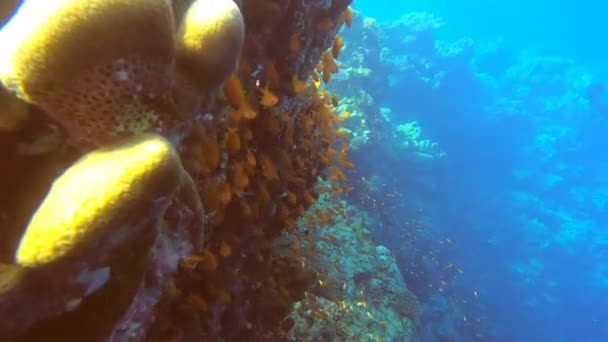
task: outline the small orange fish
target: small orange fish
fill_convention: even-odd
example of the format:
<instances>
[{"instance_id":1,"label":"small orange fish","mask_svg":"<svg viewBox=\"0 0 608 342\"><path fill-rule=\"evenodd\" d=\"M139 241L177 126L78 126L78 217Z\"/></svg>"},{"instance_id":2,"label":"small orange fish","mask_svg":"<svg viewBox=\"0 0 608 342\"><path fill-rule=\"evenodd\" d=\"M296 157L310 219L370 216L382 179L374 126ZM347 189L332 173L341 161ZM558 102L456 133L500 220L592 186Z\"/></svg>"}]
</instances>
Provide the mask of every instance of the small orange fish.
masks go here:
<instances>
[{"instance_id":1,"label":"small orange fish","mask_svg":"<svg viewBox=\"0 0 608 342\"><path fill-rule=\"evenodd\" d=\"M224 137L224 144L227 150L230 154L233 154L239 151L241 147L241 143L239 134L237 133L237 129L233 127L231 127L227 129L227 130Z\"/></svg>"},{"instance_id":2,"label":"small orange fish","mask_svg":"<svg viewBox=\"0 0 608 342\"><path fill-rule=\"evenodd\" d=\"M343 46L344 43L342 38L338 35L336 35L335 39L332 46L332 54L334 58L338 58L342 50Z\"/></svg>"},{"instance_id":3,"label":"small orange fish","mask_svg":"<svg viewBox=\"0 0 608 342\"><path fill-rule=\"evenodd\" d=\"M270 91L268 86L267 86L261 90L262 94L262 96L260 100L260 104L263 106L267 107L271 107L275 106L278 102L279 100L277 96L273 93Z\"/></svg>"},{"instance_id":4,"label":"small orange fish","mask_svg":"<svg viewBox=\"0 0 608 342\"><path fill-rule=\"evenodd\" d=\"M220 244L220 255L224 257L225 258L229 257L232 253L232 249L229 244L225 243L227 242L223 240L222 241Z\"/></svg>"},{"instance_id":5,"label":"small orange fish","mask_svg":"<svg viewBox=\"0 0 608 342\"><path fill-rule=\"evenodd\" d=\"M209 249L205 249L203 252L203 261L201 265L204 270L209 271L214 271L218 268L219 263L216 257Z\"/></svg>"},{"instance_id":6,"label":"small orange fish","mask_svg":"<svg viewBox=\"0 0 608 342\"><path fill-rule=\"evenodd\" d=\"M223 90L226 98L229 103L234 109L238 109L246 103L246 99L245 92L240 79L236 74L233 74L225 81Z\"/></svg>"},{"instance_id":7,"label":"small orange fish","mask_svg":"<svg viewBox=\"0 0 608 342\"><path fill-rule=\"evenodd\" d=\"M347 7L344 12L344 19L345 25L349 28L351 28L353 20L353 13L351 8L349 7Z\"/></svg>"},{"instance_id":8,"label":"small orange fish","mask_svg":"<svg viewBox=\"0 0 608 342\"><path fill-rule=\"evenodd\" d=\"M293 88L295 93L297 94L301 94L306 88L306 82L301 80L296 76L298 75L293 75Z\"/></svg>"}]
</instances>

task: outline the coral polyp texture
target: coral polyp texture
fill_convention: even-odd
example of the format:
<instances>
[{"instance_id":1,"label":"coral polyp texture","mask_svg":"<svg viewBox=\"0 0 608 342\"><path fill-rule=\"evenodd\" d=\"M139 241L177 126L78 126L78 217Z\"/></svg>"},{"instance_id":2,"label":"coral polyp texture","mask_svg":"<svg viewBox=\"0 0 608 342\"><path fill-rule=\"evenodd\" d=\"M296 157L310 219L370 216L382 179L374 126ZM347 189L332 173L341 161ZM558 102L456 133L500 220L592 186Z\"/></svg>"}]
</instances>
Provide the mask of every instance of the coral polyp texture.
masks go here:
<instances>
[{"instance_id":1,"label":"coral polyp texture","mask_svg":"<svg viewBox=\"0 0 608 342\"><path fill-rule=\"evenodd\" d=\"M0 30L0 77L3 103L13 104L0 108L2 148L11 159L1 177L0 211L4 223L1 256L16 254L1 267L0 313L14 312L13 319L0 321L0 335L20 340L40 340L50 336L62 340L160 341L227 340L286 338L288 329L283 320L314 283L318 272L301 262L302 249L282 243L287 234L303 239L297 224L321 193L336 197L348 190L344 169L350 168L348 138L338 129L342 119L336 112L337 98L318 88L320 72L326 84L339 69L335 60L343 43L335 33L352 19L348 0L279 2L267 0L231 1L103 0L24 0ZM319 187L319 178L326 178L328 183ZM41 282L49 285L41 292L38 287Z\"/></svg>"},{"instance_id":2,"label":"coral polyp texture","mask_svg":"<svg viewBox=\"0 0 608 342\"><path fill-rule=\"evenodd\" d=\"M158 221L158 217L162 217L176 190L183 172L178 156L169 143L162 138L154 137L146 137L146 139L131 141L127 144L97 150L84 156L61 175L53 184L49 193L32 218L23 236L16 254L16 263L23 266L36 267L51 263L84 251L88 252L114 244L120 245L125 241L131 240L141 233L142 225L136 222L147 216L150 221Z\"/></svg>"},{"instance_id":3,"label":"coral polyp texture","mask_svg":"<svg viewBox=\"0 0 608 342\"><path fill-rule=\"evenodd\" d=\"M65 127L72 137L89 141L97 145L107 141L125 131L145 130L154 125L160 125L164 114L156 109L169 93L174 52L174 26L171 6L165 1L128 1L124 0L100 1L24 1L14 16L0 32L0 44L3 48L0 57L0 79L6 87L13 91L21 98L39 106ZM133 29L146 26L145 30Z\"/></svg>"}]
</instances>

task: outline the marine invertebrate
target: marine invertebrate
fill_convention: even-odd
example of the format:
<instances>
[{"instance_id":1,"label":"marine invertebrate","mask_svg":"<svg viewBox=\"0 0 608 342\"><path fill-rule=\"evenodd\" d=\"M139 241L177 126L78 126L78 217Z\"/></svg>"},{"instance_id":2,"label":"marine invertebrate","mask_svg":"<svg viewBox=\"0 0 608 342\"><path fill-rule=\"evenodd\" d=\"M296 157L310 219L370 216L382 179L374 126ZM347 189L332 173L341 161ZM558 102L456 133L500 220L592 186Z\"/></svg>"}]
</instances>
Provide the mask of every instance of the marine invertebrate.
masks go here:
<instances>
[{"instance_id":1,"label":"marine invertebrate","mask_svg":"<svg viewBox=\"0 0 608 342\"><path fill-rule=\"evenodd\" d=\"M182 167L179 157L170 143L160 136L146 135L109 146L86 154L56 180L49 193L33 216L20 243L15 259L25 278L22 283L35 278L48 284L48 289L39 295L30 287L17 287L0 299L0 312L13 312L13 317L0 326L0 332L8 327L15 332L38 320L67 311L76 310L91 295L111 282L119 282L123 293L137 291L123 321L130 322L136 320L142 325L151 318L135 318L135 311L141 315L143 301L150 310L150 303L155 303L168 276L176 270L178 258L188 253L201 250L203 241L202 208L192 180ZM117 264L117 256L123 256L134 251L136 258L150 259L142 264L152 266L126 270ZM175 221L169 230L162 223L171 215L181 216L181 220ZM28 303L38 308L37 312L30 312ZM149 273L145 282L140 284L143 273ZM110 320L107 330L116 322ZM125 272L141 276L126 276ZM127 285L123 278L132 279Z\"/></svg>"},{"instance_id":2,"label":"marine invertebrate","mask_svg":"<svg viewBox=\"0 0 608 342\"><path fill-rule=\"evenodd\" d=\"M165 126L171 114L159 108L165 108L170 88L174 53L174 26L171 6L165 0L101 0L47 1L31 0L23 2L18 11L0 32L0 81L25 101L38 105L65 127L73 139L97 146L114 139L126 131L136 131ZM145 30L133 29L146 26Z\"/></svg>"},{"instance_id":3,"label":"marine invertebrate","mask_svg":"<svg viewBox=\"0 0 608 342\"><path fill-rule=\"evenodd\" d=\"M150 220L158 220L164 214L180 181L184 177L179 158L169 143L162 138L145 136L118 146L112 146L97 150L85 155L59 177L53 184L48 195L33 216L21 240L16 256L17 264L29 267L39 267L76 255L82 258L82 253L90 253L96 258L102 258L107 251L93 251L100 248L114 248L113 244L121 245L139 235L144 225L136 223L144 217L148 216Z\"/></svg>"},{"instance_id":4,"label":"marine invertebrate","mask_svg":"<svg viewBox=\"0 0 608 342\"><path fill-rule=\"evenodd\" d=\"M230 74L236 70L244 41L245 29L244 21L238 6L231 0L197 0L192 3L184 14L177 34L176 57L177 65L176 76L177 80L174 92L176 101L182 106L181 111L190 112L197 108L205 91L214 88L226 79Z\"/></svg>"}]
</instances>

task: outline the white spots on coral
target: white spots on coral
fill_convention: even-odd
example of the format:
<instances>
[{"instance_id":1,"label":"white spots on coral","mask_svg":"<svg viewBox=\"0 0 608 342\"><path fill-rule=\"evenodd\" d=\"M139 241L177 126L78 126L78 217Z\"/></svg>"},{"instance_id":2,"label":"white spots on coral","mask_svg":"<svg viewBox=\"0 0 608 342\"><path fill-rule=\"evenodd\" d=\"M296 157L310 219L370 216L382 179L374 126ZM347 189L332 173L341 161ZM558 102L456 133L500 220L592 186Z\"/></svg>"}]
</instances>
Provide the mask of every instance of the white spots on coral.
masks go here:
<instances>
[{"instance_id":1,"label":"white spots on coral","mask_svg":"<svg viewBox=\"0 0 608 342\"><path fill-rule=\"evenodd\" d=\"M124 69L119 69L115 74L116 79L123 82L129 80L129 73L128 71Z\"/></svg>"},{"instance_id":2,"label":"white spots on coral","mask_svg":"<svg viewBox=\"0 0 608 342\"><path fill-rule=\"evenodd\" d=\"M115 61L116 70L114 75L118 81L124 82L125 81L129 80L129 73L125 67L126 61L124 58L120 58Z\"/></svg>"}]
</instances>

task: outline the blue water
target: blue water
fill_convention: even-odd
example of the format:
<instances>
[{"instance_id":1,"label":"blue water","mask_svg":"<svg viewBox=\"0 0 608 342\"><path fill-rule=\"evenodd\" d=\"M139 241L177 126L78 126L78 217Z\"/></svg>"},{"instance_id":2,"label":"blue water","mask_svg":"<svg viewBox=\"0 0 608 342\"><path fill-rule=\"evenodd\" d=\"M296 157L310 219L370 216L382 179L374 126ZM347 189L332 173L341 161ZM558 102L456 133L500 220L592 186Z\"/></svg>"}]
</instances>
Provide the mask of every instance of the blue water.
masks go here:
<instances>
[{"instance_id":1,"label":"blue water","mask_svg":"<svg viewBox=\"0 0 608 342\"><path fill-rule=\"evenodd\" d=\"M393 111L393 123L419 121L426 138L436 141L447 157L424 164L396 160L391 164L355 155L358 166L381 177L388 193L398 192L400 197L391 196L391 206L381 212L384 226L376 228L376 238L395 251L408 284L427 306L418 324L422 341L608 341L608 135L608 87L601 89L608 79L604 63L608 58L604 19L608 6L589 0L555 2L543 1L506 1L489 5L487 1L357 1L353 4L364 16L376 18L378 29L385 32L384 46L393 52L375 67L392 68L390 85L379 93L376 100ZM443 20L444 26L432 31L432 46L402 44L408 29L391 23L410 11L428 12ZM417 56L426 61L412 68L443 75L434 87L420 82L395 61L404 56ZM451 57L437 51L440 44L453 44L464 37L467 48ZM402 225L409 220L420 221L419 229ZM385 154L392 155L387 144Z\"/></svg>"},{"instance_id":2,"label":"blue water","mask_svg":"<svg viewBox=\"0 0 608 342\"><path fill-rule=\"evenodd\" d=\"M595 0L585 0L575 1L567 0L557 3L544 0L520 0L493 2L469 0L460 1L438 0L411 0L405 1L389 0L385 1L355 0L352 4L367 16L375 18L380 21L390 21L398 18L401 14L412 11L420 11L429 12L444 18L447 24L446 29L438 33L438 38L455 39L465 36L480 40L489 40L501 37L508 39L512 46L521 49L551 50L569 56L575 57L588 64L601 65L608 56L608 45L602 37L602 32L606 31L605 13L607 5Z\"/></svg>"}]
</instances>

